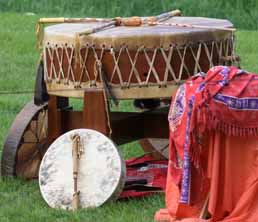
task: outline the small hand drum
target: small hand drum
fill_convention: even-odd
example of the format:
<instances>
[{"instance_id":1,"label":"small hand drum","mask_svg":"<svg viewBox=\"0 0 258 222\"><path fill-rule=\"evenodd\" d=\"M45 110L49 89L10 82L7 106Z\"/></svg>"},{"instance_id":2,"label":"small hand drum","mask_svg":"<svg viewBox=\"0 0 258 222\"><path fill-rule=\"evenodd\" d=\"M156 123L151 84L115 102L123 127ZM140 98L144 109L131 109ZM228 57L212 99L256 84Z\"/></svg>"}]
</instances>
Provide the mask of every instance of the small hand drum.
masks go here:
<instances>
[{"instance_id":1,"label":"small hand drum","mask_svg":"<svg viewBox=\"0 0 258 222\"><path fill-rule=\"evenodd\" d=\"M78 207L82 208L97 207L110 200L115 200L120 194L124 186L126 171L125 164L113 142L108 138L102 134L96 131L88 129L77 129L68 132L61 136L50 146L43 159L40 167L39 176L39 183L41 192L43 197L50 207L70 210L74 209L73 205L74 197L78 195ZM78 154L75 158L74 154L74 139L75 137L79 138L77 150Z\"/></svg>"}]
</instances>

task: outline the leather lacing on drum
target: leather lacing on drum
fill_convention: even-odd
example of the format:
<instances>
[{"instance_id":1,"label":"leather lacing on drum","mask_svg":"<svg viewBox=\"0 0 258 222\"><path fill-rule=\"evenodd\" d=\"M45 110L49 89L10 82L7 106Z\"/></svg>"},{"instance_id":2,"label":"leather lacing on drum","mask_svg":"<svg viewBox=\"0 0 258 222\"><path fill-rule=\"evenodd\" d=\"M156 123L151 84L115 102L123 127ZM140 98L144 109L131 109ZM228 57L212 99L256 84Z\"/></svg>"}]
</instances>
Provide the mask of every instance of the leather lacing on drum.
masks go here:
<instances>
[{"instance_id":1,"label":"leather lacing on drum","mask_svg":"<svg viewBox=\"0 0 258 222\"><path fill-rule=\"evenodd\" d=\"M142 46L138 48L134 57L130 53L126 45L117 50L103 46L99 56L94 45L87 45L80 48L79 53L79 80L75 80L76 65L74 63L75 50L73 46L63 45L56 45L46 44L44 52L45 56L45 77L48 82L55 81L55 83L62 83L73 86L78 89L82 87L83 79L86 79L86 83L91 87L96 87L98 78L101 80L101 70L94 70L94 79L90 79L89 72L86 65L86 62L89 56L89 50L92 50L95 58L95 62L100 64L102 70L102 60L105 53L111 53L113 59L114 65L113 71L110 80L108 84L113 87L125 88L136 87L144 87L156 85L160 87L165 87L170 84L181 84L183 74L187 74L189 77L199 72L203 72L200 64L202 48L204 51L210 67L214 67L213 59L214 51L216 51L220 64L233 64L238 61L235 55L235 50L234 37L220 41L200 42L196 51L196 44L191 44L183 46L174 45L172 44L168 49L160 48L149 49ZM149 68L145 80L141 79L139 72L136 67L136 64L139 53L143 53ZM120 63L120 55L125 51L131 65L128 79L125 81L123 78L122 72L119 65ZM166 65L164 76L162 81L154 65L158 51L160 51ZM191 74L185 62L186 52L190 52L195 63L194 69L194 73ZM173 53L177 53L180 60L180 67L179 72L176 72L171 64L173 57ZM65 76L62 64L63 64L64 54L65 54L68 61L68 68L66 76ZM114 84L113 82L117 75L120 84ZM148 50L153 52L152 58L148 55ZM153 75L156 82L150 81L151 75ZM133 75L137 81L137 83L132 83ZM58 67L55 66L54 59L58 62ZM86 50L82 56L82 49ZM173 81L169 81L169 77L172 77ZM49 61L46 58L46 54L48 55Z\"/></svg>"},{"instance_id":2,"label":"leather lacing on drum","mask_svg":"<svg viewBox=\"0 0 258 222\"><path fill-rule=\"evenodd\" d=\"M109 110L108 97L112 98L115 104L118 105L118 103L115 98L116 97L113 97L106 79L106 77L102 67L102 63L101 61L103 57L104 53L104 48L102 48L101 54L99 58L97 54L98 53L94 53L95 61L96 59L94 68L95 82L96 82L98 74L100 74L100 79L103 84L104 89L103 92L105 103L105 108L107 121L108 129L109 136L111 137L112 132L112 128L110 122L110 117L108 114ZM81 78L79 79L82 79L83 72L81 74ZM81 60L81 55L80 57L80 62ZM107 97L107 92L108 94L108 96ZM85 69L86 71L86 66Z\"/></svg>"}]
</instances>

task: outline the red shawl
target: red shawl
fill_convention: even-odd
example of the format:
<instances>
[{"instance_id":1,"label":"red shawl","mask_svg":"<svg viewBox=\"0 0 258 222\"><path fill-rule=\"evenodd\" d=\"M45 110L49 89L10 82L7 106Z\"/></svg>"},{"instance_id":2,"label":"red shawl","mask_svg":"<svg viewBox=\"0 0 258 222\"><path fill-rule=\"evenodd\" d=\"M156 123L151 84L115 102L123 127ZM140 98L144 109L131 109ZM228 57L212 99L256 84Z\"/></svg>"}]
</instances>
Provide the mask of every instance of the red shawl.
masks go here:
<instances>
[{"instance_id":1,"label":"red shawl","mask_svg":"<svg viewBox=\"0 0 258 222\"><path fill-rule=\"evenodd\" d=\"M191 176L190 173L192 163L198 170L200 159L200 153L202 148L201 144L202 136L205 131L218 130L228 135L241 136L251 136L258 135L258 75L248 73L234 67L217 66L209 70L207 75L199 74L190 79L179 88L173 101L169 113L170 135L170 143L171 159L174 170L174 180L178 183L182 180L181 202L188 204L190 200L189 192ZM179 168L183 168L182 172Z\"/></svg>"},{"instance_id":2,"label":"red shawl","mask_svg":"<svg viewBox=\"0 0 258 222\"><path fill-rule=\"evenodd\" d=\"M196 176L200 181L205 180L204 174L208 175L201 166L207 166L207 155L209 151L206 152L204 144L205 140L204 135L214 132L221 133L227 136L244 137L254 139L258 134L258 76L233 67L218 66L209 70L206 75L199 74L186 81L178 90L172 102L169 114L170 134L170 149L169 166L167 184L167 192L176 198L167 197L167 207L175 212L168 212L176 216L180 215L177 200L182 204L191 205L192 199L196 199L196 196L201 196L202 191L204 192L207 187L201 186L194 190L199 190L198 194L194 193L190 194L191 186L195 186ZM215 144L218 148L227 147L223 145L219 146ZM187 207L190 216L193 213ZM183 212L187 215L187 210Z\"/></svg>"}]
</instances>

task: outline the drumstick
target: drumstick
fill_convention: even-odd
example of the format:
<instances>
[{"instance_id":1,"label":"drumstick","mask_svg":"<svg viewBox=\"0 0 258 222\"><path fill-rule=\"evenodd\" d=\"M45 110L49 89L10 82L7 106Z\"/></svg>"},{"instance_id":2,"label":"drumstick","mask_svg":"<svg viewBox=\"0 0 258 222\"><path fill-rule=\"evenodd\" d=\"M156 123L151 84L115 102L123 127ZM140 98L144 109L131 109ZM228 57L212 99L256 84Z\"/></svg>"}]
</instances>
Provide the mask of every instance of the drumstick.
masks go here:
<instances>
[{"instance_id":1,"label":"drumstick","mask_svg":"<svg viewBox=\"0 0 258 222\"><path fill-rule=\"evenodd\" d=\"M153 21L152 18L155 18L155 21L159 21L159 20L175 16L179 16L181 15L181 11L177 9L172 11L160 14L161 15L146 17L133 17L123 18L119 17L111 18L88 18L90 17L82 18L66 18L62 17L50 18L40 18L38 22L40 24L67 23L79 23L98 22L109 22L116 21L118 25L119 24L120 24L121 19L122 21L124 20L126 21L131 19L134 20L135 18L139 18L143 21L144 21L148 20Z\"/></svg>"},{"instance_id":2,"label":"drumstick","mask_svg":"<svg viewBox=\"0 0 258 222\"><path fill-rule=\"evenodd\" d=\"M171 23L155 22L150 22L147 24L152 25L159 25L172 26L184 28L193 28L210 29L214 29L228 31L236 31L236 29L234 28L227 27L213 26L197 25L190 24L176 23Z\"/></svg>"}]
</instances>

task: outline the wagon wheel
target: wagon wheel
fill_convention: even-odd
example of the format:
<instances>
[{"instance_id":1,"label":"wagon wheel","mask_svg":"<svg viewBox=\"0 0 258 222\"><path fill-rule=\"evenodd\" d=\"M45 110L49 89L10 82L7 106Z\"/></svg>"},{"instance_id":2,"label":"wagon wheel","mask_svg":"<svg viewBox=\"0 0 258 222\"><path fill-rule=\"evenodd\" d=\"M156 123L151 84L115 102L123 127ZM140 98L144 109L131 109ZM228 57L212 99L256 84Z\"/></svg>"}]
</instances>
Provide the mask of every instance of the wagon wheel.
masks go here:
<instances>
[{"instance_id":1,"label":"wagon wheel","mask_svg":"<svg viewBox=\"0 0 258 222\"><path fill-rule=\"evenodd\" d=\"M47 148L47 104L40 106L36 106L33 102L29 102L21 111L17 116L12 125L8 135L5 142L2 155L1 168L1 174L4 176L17 176L22 178L29 179L36 178L38 175L39 166L42 158Z\"/></svg>"},{"instance_id":2,"label":"wagon wheel","mask_svg":"<svg viewBox=\"0 0 258 222\"><path fill-rule=\"evenodd\" d=\"M168 139L164 139L148 138L144 138L146 139L141 139L139 142L141 146L145 153L149 153L154 159L161 160L168 159L168 149L169 143Z\"/></svg>"}]
</instances>

